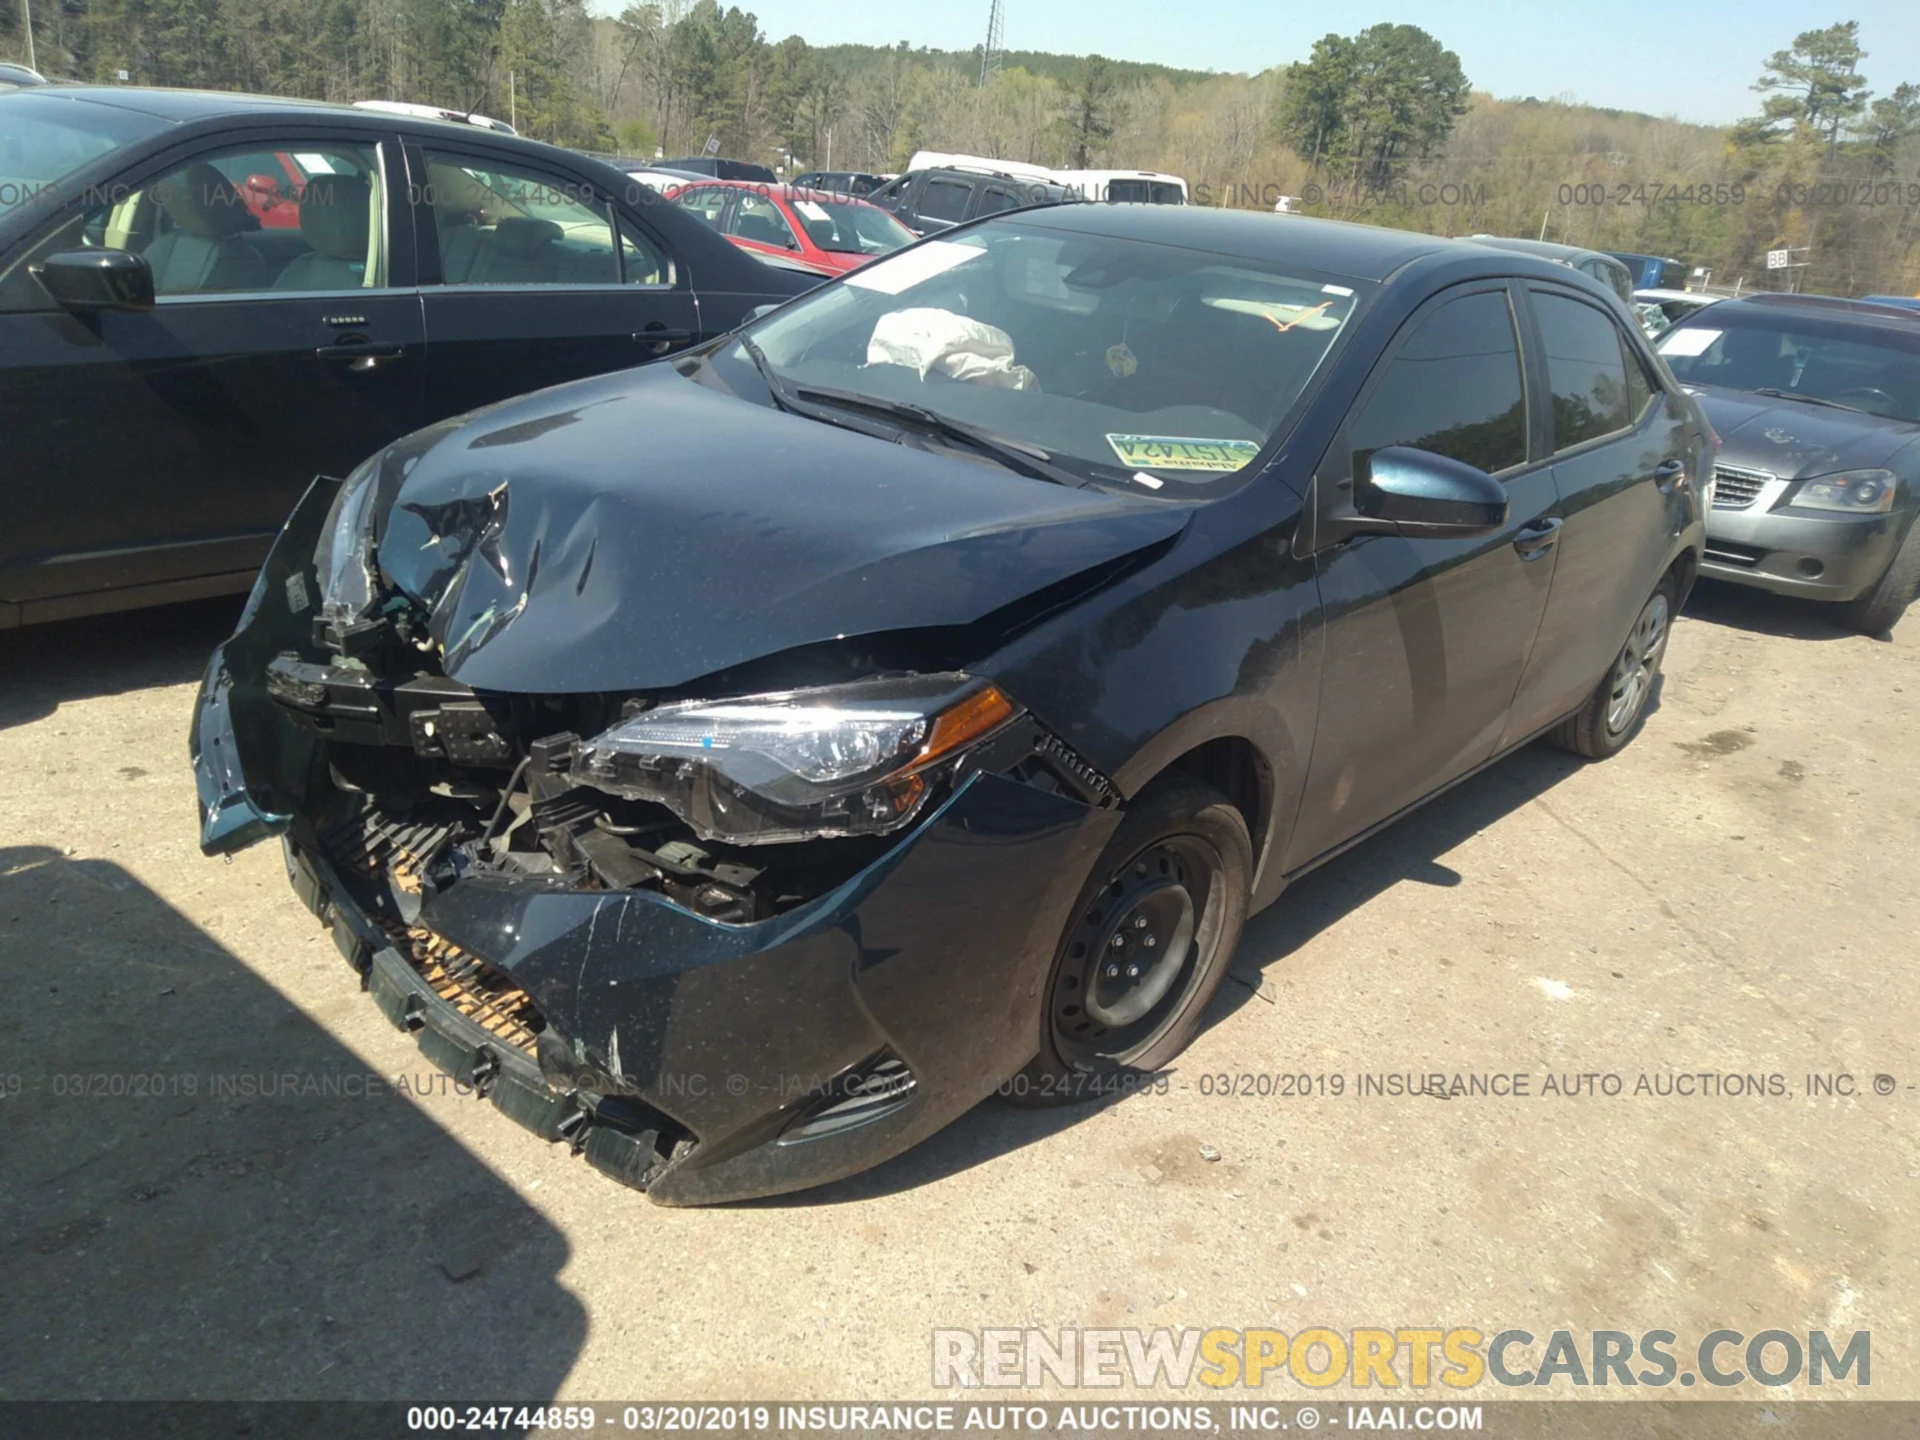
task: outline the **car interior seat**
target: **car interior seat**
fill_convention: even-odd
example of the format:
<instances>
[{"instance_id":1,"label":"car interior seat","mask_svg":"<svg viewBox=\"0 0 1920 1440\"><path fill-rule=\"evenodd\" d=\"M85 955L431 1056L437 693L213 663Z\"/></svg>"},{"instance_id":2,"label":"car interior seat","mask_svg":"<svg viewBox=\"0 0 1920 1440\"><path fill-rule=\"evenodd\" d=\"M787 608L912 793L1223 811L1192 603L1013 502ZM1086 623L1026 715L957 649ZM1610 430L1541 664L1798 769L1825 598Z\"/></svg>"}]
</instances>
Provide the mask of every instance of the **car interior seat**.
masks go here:
<instances>
[{"instance_id":1,"label":"car interior seat","mask_svg":"<svg viewBox=\"0 0 1920 1440\"><path fill-rule=\"evenodd\" d=\"M235 187L212 166L203 162L192 164L153 188L155 201L172 226L148 245L143 253L153 273L156 294L165 295L249 290L264 287L267 272L264 260L241 236L259 226Z\"/></svg>"},{"instance_id":2,"label":"car interior seat","mask_svg":"<svg viewBox=\"0 0 1920 1440\"><path fill-rule=\"evenodd\" d=\"M467 281L478 284L555 283L562 279L563 253L556 246L565 233L557 223L523 216L503 218L490 233L483 233Z\"/></svg>"},{"instance_id":3,"label":"car interior seat","mask_svg":"<svg viewBox=\"0 0 1920 1440\"><path fill-rule=\"evenodd\" d=\"M317 175L309 179L301 197L299 219L301 236L312 249L292 260L274 283L273 289L309 291L356 289L366 284L372 190L370 179L345 175Z\"/></svg>"},{"instance_id":4,"label":"car interior seat","mask_svg":"<svg viewBox=\"0 0 1920 1440\"><path fill-rule=\"evenodd\" d=\"M735 233L739 238L774 246L784 246L788 239L777 220L765 211L752 211L742 210L736 216Z\"/></svg>"}]
</instances>

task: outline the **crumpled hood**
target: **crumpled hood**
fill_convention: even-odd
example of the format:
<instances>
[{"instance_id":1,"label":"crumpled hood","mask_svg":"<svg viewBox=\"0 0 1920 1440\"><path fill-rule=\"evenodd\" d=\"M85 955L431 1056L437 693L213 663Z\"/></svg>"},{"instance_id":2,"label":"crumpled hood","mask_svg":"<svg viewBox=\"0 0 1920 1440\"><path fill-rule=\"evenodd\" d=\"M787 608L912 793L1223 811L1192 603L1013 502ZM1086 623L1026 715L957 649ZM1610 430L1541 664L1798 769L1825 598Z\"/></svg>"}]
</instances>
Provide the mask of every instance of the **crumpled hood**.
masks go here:
<instances>
[{"instance_id":1,"label":"crumpled hood","mask_svg":"<svg viewBox=\"0 0 1920 1440\"><path fill-rule=\"evenodd\" d=\"M385 453L377 500L378 565L391 583L427 607L448 675L477 689L546 693L672 688L712 672L807 643L872 632L965 624L1050 585L1173 536L1186 525L1191 505L1060 487L984 464L916 450L730 397L687 379L664 363L557 387L419 432Z\"/></svg>"},{"instance_id":2,"label":"crumpled hood","mask_svg":"<svg viewBox=\"0 0 1920 1440\"><path fill-rule=\"evenodd\" d=\"M1787 479L1807 478L1846 470L1885 467L1896 453L1920 437L1920 426L1882 417L1808 405L1711 387L1691 387L1723 443L1719 459L1732 466L1762 470Z\"/></svg>"}]
</instances>

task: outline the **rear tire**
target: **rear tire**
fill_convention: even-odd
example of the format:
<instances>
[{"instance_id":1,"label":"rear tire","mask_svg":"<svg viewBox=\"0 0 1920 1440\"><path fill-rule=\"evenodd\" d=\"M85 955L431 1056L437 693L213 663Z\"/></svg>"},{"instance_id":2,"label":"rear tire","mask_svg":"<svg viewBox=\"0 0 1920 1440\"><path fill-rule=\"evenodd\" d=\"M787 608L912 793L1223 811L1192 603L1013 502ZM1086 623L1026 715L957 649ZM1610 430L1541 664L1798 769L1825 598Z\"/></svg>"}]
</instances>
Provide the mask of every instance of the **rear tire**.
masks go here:
<instances>
[{"instance_id":1,"label":"rear tire","mask_svg":"<svg viewBox=\"0 0 1920 1440\"><path fill-rule=\"evenodd\" d=\"M1243 814L1217 790L1190 777L1174 775L1151 784L1134 802L1091 873L1060 941L1041 1002L1039 1053L1004 1091L1013 1103L1036 1108L1119 1093L1128 1075L1151 1074L1185 1049L1226 973L1247 917L1253 854Z\"/></svg>"},{"instance_id":2,"label":"rear tire","mask_svg":"<svg viewBox=\"0 0 1920 1440\"><path fill-rule=\"evenodd\" d=\"M1920 590L1920 517L1909 524L1906 536L1883 575L1866 594L1842 606L1846 622L1851 628L1870 636L1884 636L1895 626Z\"/></svg>"},{"instance_id":3,"label":"rear tire","mask_svg":"<svg viewBox=\"0 0 1920 1440\"><path fill-rule=\"evenodd\" d=\"M1551 744L1592 759L1606 759L1622 750L1637 733L1658 679L1673 619L1677 610L1678 584L1673 574L1665 576L1645 603L1615 661L1580 710L1549 731L1545 737Z\"/></svg>"}]
</instances>

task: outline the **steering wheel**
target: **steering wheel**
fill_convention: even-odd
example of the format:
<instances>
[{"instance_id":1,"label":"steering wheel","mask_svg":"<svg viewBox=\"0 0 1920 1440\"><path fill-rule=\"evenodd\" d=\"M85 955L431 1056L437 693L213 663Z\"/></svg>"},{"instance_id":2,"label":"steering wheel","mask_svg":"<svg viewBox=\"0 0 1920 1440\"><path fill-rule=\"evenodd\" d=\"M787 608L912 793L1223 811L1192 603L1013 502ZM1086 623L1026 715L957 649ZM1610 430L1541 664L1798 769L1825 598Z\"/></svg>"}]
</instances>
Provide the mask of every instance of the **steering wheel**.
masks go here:
<instances>
[{"instance_id":1,"label":"steering wheel","mask_svg":"<svg viewBox=\"0 0 1920 1440\"><path fill-rule=\"evenodd\" d=\"M1877 387L1861 387L1843 392L1835 398L1840 401L1845 402L1856 398L1863 399L1889 408L1895 403L1889 393Z\"/></svg>"}]
</instances>

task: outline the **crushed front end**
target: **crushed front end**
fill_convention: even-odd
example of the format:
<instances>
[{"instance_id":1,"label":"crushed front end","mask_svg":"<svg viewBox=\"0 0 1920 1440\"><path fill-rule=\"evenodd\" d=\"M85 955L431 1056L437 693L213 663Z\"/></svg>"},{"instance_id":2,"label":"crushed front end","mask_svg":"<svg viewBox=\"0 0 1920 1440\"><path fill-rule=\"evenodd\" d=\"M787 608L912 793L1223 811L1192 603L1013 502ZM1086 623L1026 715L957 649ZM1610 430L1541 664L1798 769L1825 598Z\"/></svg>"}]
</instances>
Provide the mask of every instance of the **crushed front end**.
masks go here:
<instances>
[{"instance_id":1,"label":"crushed front end","mask_svg":"<svg viewBox=\"0 0 1920 1440\"><path fill-rule=\"evenodd\" d=\"M451 643L415 599L380 590L341 611L324 536L353 497L319 480L282 533L234 635L210 660L192 742L208 854L280 835L292 882L393 1024L413 1034L429 1059L528 1128L665 1204L710 1203L797 1190L853 1174L905 1149L970 1108L1033 1055L1040 992L1076 893L1118 818L1114 788L994 685L957 672L899 674L770 696L616 691L523 694L474 689L448 674ZM485 508L465 521L484 544Z\"/></svg>"}]
</instances>

